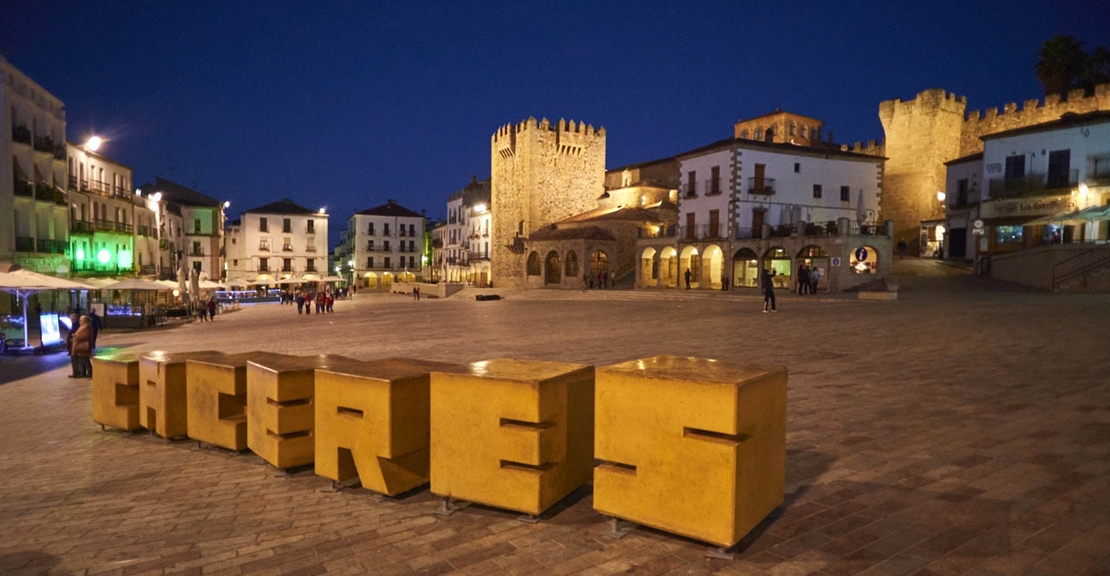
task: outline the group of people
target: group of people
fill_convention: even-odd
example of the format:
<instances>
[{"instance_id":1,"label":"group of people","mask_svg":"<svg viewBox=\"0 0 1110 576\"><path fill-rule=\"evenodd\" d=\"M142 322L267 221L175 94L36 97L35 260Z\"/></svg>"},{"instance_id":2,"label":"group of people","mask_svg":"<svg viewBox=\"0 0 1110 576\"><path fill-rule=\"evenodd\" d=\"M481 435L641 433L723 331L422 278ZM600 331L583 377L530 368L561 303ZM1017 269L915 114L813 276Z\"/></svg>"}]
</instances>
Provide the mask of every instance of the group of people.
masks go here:
<instances>
[{"instance_id":1,"label":"group of people","mask_svg":"<svg viewBox=\"0 0 1110 576\"><path fill-rule=\"evenodd\" d=\"M797 291L799 295L812 294L816 294L820 280L823 275L821 269L815 266L811 266L806 263L802 263L798 269Z\"/></svg>"},{"instance_id":2,"label":"group of people","mask_svg":"<svg viewBox=\"0 0 1110 576\"><path fill-rule=\"evenodd\" d=\"M69 326L66 338L66 349L71 358L71 373L68 377L73 379L82 378L92 378L91 358L96 348L96 342L98 333L101 328L100 318L95 313L91 312L83 315L73 312L69 313Z\"/></svg>"},{"instance_id":3,"label":"group of people","mask_svg":"<svg viewBox=\"0 0 1110 576\"><path fill-rule=\"evenodd\" d=\"M198 317L201 322L209 321L213 321L218 310L218 305L213 295L207 302L202 301L198 303Z\"/></svg>"},{"instance_id":4,"label":"group of people","mask_svg":"<svg viewBox=\"0 0 1110 576\"><path fill-rule=\"evenodd\" d=\"M600 272L595 276L590 272L588 271L583 274L583 290L584 292L587 288L592 289L596 288L601 289L610 287L610 274L606 271Z\"/></svg>"},{"instance_id":5,"label":"group of people","mask_svg":"<svg viewBox=\"0 0 1110 576\"><path fill-rule=\"evenodd\" d=\"M288 302L291 306L295 301L298 310L298 314L311 314L314 306L316 314L328 313L332 313L334 308L334 295L328 292L320 291L321 292L303 291L297 290L293 295L292 300Z\"/></svg>"}]
</instances>

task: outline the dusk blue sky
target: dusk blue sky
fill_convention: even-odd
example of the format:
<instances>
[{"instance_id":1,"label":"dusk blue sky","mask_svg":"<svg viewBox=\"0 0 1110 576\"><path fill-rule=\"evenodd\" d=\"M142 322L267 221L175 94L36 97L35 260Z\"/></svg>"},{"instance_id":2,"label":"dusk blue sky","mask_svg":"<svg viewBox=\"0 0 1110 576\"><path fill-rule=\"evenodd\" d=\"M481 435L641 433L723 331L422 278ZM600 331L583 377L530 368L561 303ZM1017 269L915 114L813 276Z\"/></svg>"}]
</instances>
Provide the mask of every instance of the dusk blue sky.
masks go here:
<instances>
[{"instance_id":1,"label":"dusk blue sky","mask_svg":"<svg viewBox=\"0 0 1110 576\"><path fill-rule=\"evenodd\" d=\"M1091 1L922 2L416 2L16 2L6 3L0 26L0 54L66 103L69 141L80 142L93 133L109 138L102 153L134 168L136 184L162 176L232 203L230 216L286 196L310 208L328 207L333 243L351 213L394 199L433 218L444 216L447 194L490 172L489 139L498 126L532 116L581 120L607 129L608 168L670 156L731 135L733 122L780 108L821 119L840 143L882 138L878 102L938 87L967 96L970 111L1043 96L1032 69L1040 43L1058 33L1072 34L1090 46L1110 43L1110 7Z\"/></svg>"}]
</instances>

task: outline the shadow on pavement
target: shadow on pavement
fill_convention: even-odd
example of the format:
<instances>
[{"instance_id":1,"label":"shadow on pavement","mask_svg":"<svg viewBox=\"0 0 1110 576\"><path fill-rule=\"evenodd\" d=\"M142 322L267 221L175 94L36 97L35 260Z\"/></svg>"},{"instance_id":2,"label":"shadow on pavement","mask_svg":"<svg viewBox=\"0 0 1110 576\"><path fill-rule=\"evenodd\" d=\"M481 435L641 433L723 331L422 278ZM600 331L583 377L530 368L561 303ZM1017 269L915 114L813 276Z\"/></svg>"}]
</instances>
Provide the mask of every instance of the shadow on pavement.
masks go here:
<instances>
[{"instance_id":1,"label":"shadow on pavement","mask_svg":"<svg viewBox=\"0 0 1110 576\"><path fill-rule=\"evenodd\" d=\"M64 352L39 355L3 356L0 360L0 385L45 373L63 367L69 367L71 358Z\"/></svg>"}]
</instances>

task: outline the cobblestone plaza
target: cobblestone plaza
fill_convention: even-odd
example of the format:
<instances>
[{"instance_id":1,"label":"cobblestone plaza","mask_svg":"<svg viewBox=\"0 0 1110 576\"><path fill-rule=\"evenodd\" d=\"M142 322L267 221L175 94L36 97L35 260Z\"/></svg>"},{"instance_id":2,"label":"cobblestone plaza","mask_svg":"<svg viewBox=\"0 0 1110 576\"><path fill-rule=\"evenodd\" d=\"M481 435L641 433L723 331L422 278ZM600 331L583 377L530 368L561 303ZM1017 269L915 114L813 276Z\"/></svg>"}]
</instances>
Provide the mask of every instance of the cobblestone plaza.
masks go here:
<instances>
[{"instance_id":1,"label":"cobblestone plaza","mask_svg":"<svg viewBox=\"0 0 1110 576\"><path fill-rule=\"evenodd\" d=\"M153 350L339 354L365 360L395 356L454 362L509 357L606 364L658 354L678 354L789 367L786 502L736 547L736 561L705 559L707 545L640 527L620 541L603 536L608 520L592 510L589 488L580 489L532 525L513 514L474 505L446 518L431 514L439 501L424 488L393 500L358 489L328 492L329 482L307 471L283 475L249 453L238 455L138 434L102 430L90 420L89 381L67 379L67 358L5 358L0 365L0 574L638 574L897 575L1110 574L1110 296L1060 296L1009 290L932 262L908 262L900 268L900 300L889 302L780 296L778 314L761 314L761 299L736 294L616 291L503 293L503 301L434 300L376 293L338 302L333 315L297 316L295 308L259 304L215 320L144 332L102 334L98 345L141 352Z\"/></svg>"}]
</instances>

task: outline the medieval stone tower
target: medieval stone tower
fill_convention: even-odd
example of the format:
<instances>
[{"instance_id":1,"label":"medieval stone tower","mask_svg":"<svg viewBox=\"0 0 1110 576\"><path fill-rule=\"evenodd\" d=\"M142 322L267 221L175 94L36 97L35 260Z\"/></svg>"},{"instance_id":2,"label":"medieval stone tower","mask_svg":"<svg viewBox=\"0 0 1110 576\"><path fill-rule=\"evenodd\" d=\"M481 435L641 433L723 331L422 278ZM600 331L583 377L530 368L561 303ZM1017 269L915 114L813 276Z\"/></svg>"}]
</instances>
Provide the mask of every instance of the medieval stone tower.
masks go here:
<instances>
[{"instance_id":1,"label":"medieval stone tower","mask_svg":"<svg viewBox=\"0 0 1110 576\"><path fill-rule=\"evenodd\" d=\"M937 192L945 189L946 169L944 162L958 157L966 99L947 93L941 89L931 89L920 93L913 101L905 102L898 99L880 103L879 114L886 136L884 152L887 158L884 169L882 201L882 218L894 220L896 238L905 239L910 245L917 245L920 220L943 217L943 206L937 197Z\"/></svg>"},{"instance_id":2,"label":"medieval stone tower","mask_svg":"<svg viewBox=\"0 0 1110 576\"><path fill-rule=\"evenodd\" d=\"M553 223L596 207L596 199L604 192L606 141L605 128L594 129L592 125L561 120L554 126L546 118L537 122L533 116L520 123L501 126L491 137L491 179L492 233L491 251L492 279L496 286L519 287L524 284L526 256L523 241L529 234Z\"/></svg>"}]
</instances>

